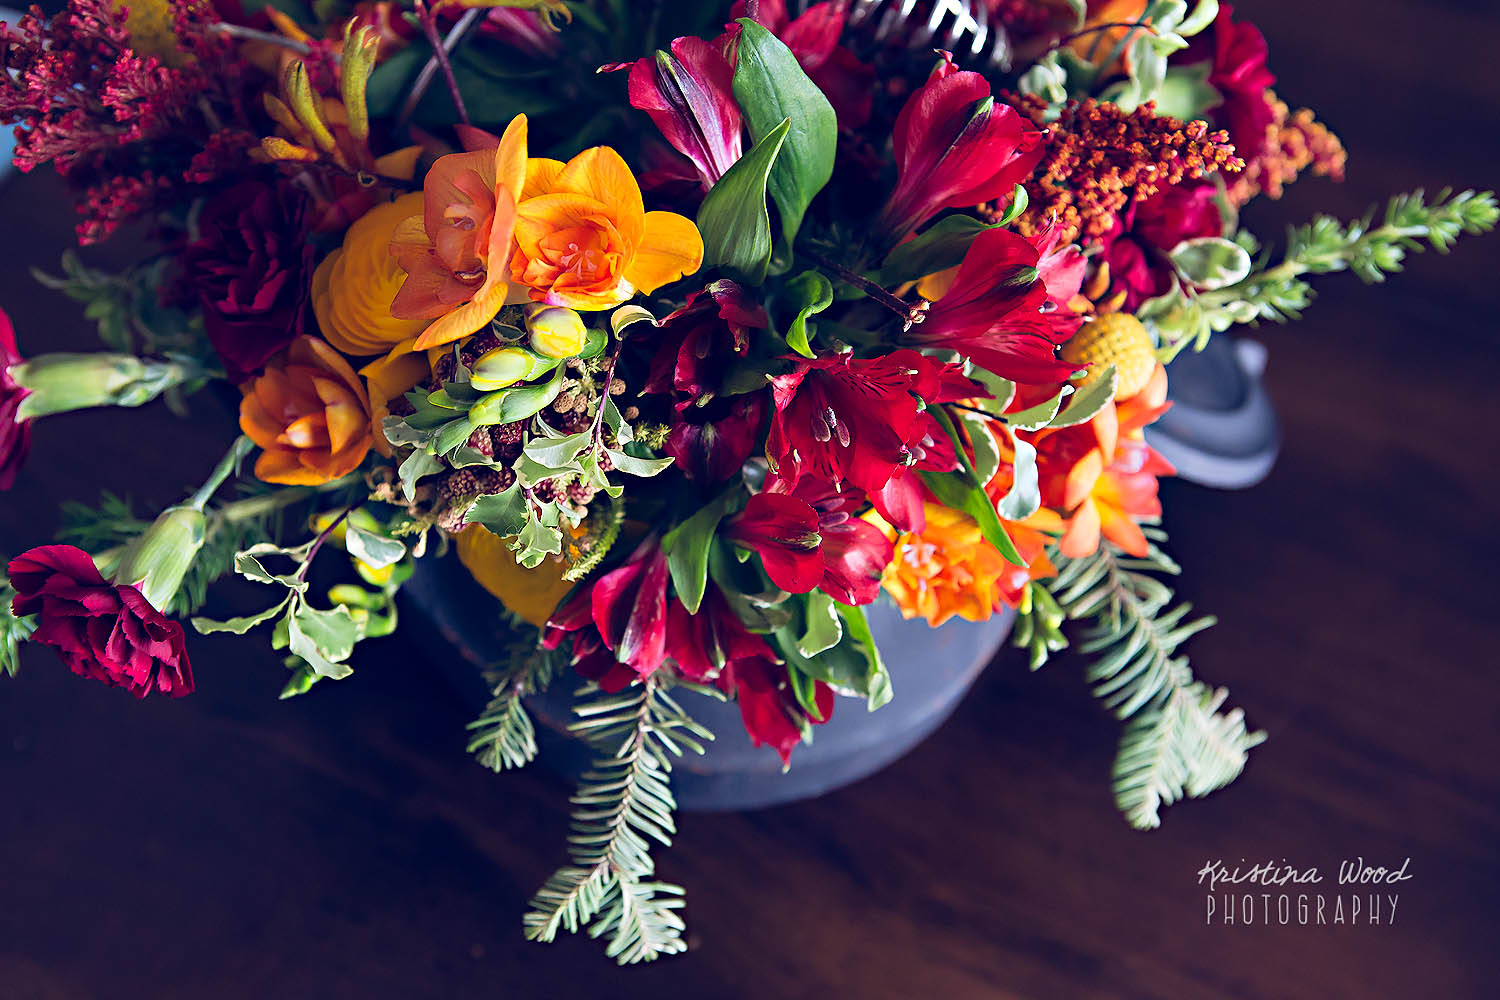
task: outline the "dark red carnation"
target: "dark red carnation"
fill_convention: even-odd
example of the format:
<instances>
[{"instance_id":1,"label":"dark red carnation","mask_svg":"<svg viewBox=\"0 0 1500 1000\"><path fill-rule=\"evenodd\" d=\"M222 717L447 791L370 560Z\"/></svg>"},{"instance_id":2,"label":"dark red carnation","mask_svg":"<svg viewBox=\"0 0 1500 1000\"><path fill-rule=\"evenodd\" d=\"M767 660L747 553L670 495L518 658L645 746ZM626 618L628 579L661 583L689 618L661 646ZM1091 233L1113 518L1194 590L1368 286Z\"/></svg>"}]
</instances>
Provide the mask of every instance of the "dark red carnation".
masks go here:
<instances>
[{"instance_id":1,"label":"dark red carnation","mask_svg":"<svg viewBox=\"0 0 1500 1000\"><path fill-rule=\"evenodd\" d=\"M966 208L1009 196L1016 185L1028 177L1043 155L1042 134L1028 119L1009 106L994 101L990 83L979 73L956 70L948 54L926 83L912 94L898 115L893 134L899 181L875 224L890 246L944 208Z\"/></svg>"},{"instance_id":2,"label":"dark red carnation","mask_svg":"<svg viewBox=\"0 0 1500 1000\"><path fill-rule=\"evenodd\" d=\"M1250 22L1233 23L1234 6L1221 3L1212 26L1194 38L1189 47L1172 62L1186 64L1209 61L1208 82L1224 99L1209 110L1215 125L1226 130L1237 154L1248 163L1264 153L1268 140L1268 127L1275 117L1268 92L1277 79L1267 66L1268 48L1263 34Z\"/></svg>"},{"instance_id":3,"label":"dark red carnation","mask_svg":"<svg viewBox=\"0 0 1500 1000\"><path fill-rule=\"evenodd\" d=\"M9 369L23 360L18 352L14 330L8 315L0 308L0 490L9 489L13 484L17 474L29 451L30 441L30 421L18 418L17 411L22 401L30 392L19 386L11 375Z\"/></svg>"},{"instance_id":4,"label":"dark red carnation","mask_svg":"<svg viewBox=\"0 0 1500 1000\"><path fill-rule=\"evenodd\" d=\"M11 608L16 615L38 615L37 628L31 640L53 648L75 674L125 688L140 699L154 690L173 698L191 693L194 684L182 627L151 606L134 586L112 585L103 579L87 552L67 544L36 547L10 561L7 572L17 593Z\"/></svg>"},{"instance_id":5,"label":"dark red carnation","mask_svg":"<svg viewBox=\"0 0 1500 1000\"><path fill-rule=\"evenodd\" d=\"M291 188L249 181L229 189L208 203L200 220L201 236L184 253L186 279L201 302L208 338L223 361L230 379L241 382L307 328L312 252L305 230L306 198Z\"/></svg>"},{"instance_id":6,"label":"dark red carnation","mask_svg":"<svg viewBox=\"0 0 1500 1000\"><path fill-rule=\"evenodd\" d=\"M1223 235L1223 222L1216 200L1217 188L1210 180L1189 180L1164 188L1145 200L1131 205L1099 241L1103 249L1099 259L1109 265L1112 287L1127 291L1122 309L1132 311L1146 300L1163 294L1170 288L1173 270L1168 253L1183 240Z\"/></svg>"}]
</instances>

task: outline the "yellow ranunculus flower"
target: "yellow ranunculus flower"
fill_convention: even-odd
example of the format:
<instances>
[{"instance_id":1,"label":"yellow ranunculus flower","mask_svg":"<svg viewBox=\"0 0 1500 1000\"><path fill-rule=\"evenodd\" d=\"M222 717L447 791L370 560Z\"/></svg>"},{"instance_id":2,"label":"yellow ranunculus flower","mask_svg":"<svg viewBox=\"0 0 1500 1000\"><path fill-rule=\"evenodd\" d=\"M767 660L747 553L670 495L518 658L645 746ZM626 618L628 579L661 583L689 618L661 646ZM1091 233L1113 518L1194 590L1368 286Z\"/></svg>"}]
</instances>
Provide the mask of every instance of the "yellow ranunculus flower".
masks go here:
<instances>
[{"instance_id":1,"label":"yellow ranunculus flower","mask_svg":"<svg viewBox=\"0 0 1500 1000\"><path fill-rule=\"evenodd\" d=\"M561 560L546 558L536 569L526 569L517 563L505 540L478 524L471 524L454 536L458 557L477 582L510 609L527 621L540 627L547 621L574 584L562 578L566 566Z\"/></svg>"},{"instance_id":2,"label":"yellow ranunculus flower","mask_svg":"<svg viewBox=\"0 0 1500 1000\"><path fill-rule=\"evenodd\" d=\"M414 192L370 209L348 228L342 247L329 254L316 269L311 286L315 314L324 337L341 352L357 356L384 354L395 345L419 335L429 323L424 319L401 319L391 315L390 305L406 276L389 250L392 234L400 222L421 209L422 195Z\"/></svg>"}]
</instances>

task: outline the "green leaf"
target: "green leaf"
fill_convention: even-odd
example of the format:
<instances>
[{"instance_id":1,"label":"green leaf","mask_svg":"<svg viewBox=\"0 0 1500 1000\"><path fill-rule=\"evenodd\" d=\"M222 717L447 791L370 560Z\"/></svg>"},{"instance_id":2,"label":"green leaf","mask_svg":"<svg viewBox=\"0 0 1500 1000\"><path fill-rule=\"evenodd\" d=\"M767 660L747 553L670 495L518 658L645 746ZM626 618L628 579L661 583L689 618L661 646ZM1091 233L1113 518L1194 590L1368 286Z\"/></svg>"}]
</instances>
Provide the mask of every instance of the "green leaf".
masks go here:
<instances>
[{"instance_id":1,"label":"green leaf","mask_svg":"<svg viewBox=\"0 0 1500 1000\"><path fill-rule=\"evenodd\" d=\"M559 437L534 437L524 446L523 453L540 464L552 467L565 467L574 462L582 451L592 443L593 437L591 429Z\"/></svg>"},{"instance_id":2,"label":"green leaf","mask_svg":"<svg viewBox=\"0 0 1500 1000\"><path fill-rule=\"evenodd\" d=\"M1230 240L1217 237L1202 237L1182 241L1173 248L1169 255L1174 265L1183 278L1196 287L1207 290L1216 290L1238 283L1248 276L1252 267L1251 257L1245 248Z\"/></svg>"},{"instance_id":3,"label":"green leaf","mask_svg":"<svg viewBox=\"0 0 1500 1000\"><path fill-rule=\"evenodd\" d=\"M539 565L547 555L561 554L562 534L558 527L560 519L560 511L556 502L552 501L542 505L540 513L528 508L527 521L518 534L514 547L517 552L517 562L524 567L530 569Z\"/></svg>"},{"instance_id":4,"label":"green leaf","mask_svg":"<svg viewBox=\"0 0 1500 1000\"><path fill-rule=\"evenodd\" d=\"M285 618L289 648L292 653L302 658L318 675L340 680L353 672L341 661L349 656L358 637L358 627L346 607L340 606L330 611L320 611L298 601Z\"/></svg>"},{"instance_id":5,"label":"green leaf","mask_svg":"<svg viewBox=\"0 0 1500 1000\"><path fill-rule=\"evenodd\" d=\"M889 674L869 626L864 608L837 603L836 609L843 621L847 642L864 657L867 669L865 691L869 710L874 711L890 701L893 693Z\"/></svg>"},{"instance_id":6,"label":"green leaf","mask_svg":"<svg viewBox=\"0 0 1500 1000\"><path fill-rule=\"evenodd\" d=\"M408 503L414 502L416 485L421 478L442 471L443 465L434 455L419 449L414 451L398 466L398 477L401 481L403 493Z\"/></svg>"},{"instance_id":7,"label":"green leaf","mask_svg":"<svg viewBox=\"0 0 1500 1000\"><path fill-rule=\"evenodd\" d=\"M1208 81L1211 65L1210 61L1186 66L1169 66L1165 78L1157 96L1157 113L1189 121L1203 118L1208 109L1222 103L1223 97Z\"/></svg>"},{"instance_id":8,"label":"green leaf","mask_svg":"<svg viewBox=\"0 0 1500 1000\"><path fill-rule=\"evenodd\" d=\"M345 539L346 547L350 554L374 569L380 569L400 561L406 554L406 546L402 542L350 524L346 531Z\"/></svg>"},{"instance_id":9,"label":"green leaf","mask_svg":"<svg viewBox=\"0 0 1500 1000\"><path fill-rule=\"evenodd\" d=\"M1063 386L1059 393L1043 403L1015 413L1004 414L1003 421L1013 429L1032 431L1048 426L1056 416L1064 399L1073 392L1072 386Z\"/></svg>"},{"instance_id":10,"label":"green leaf","mask_svg":"<svg viewBox=\"0 0 1500 1000\"><path fill-rule=\"evenodd\" d=\"M1040 506L1039 477L1035 447L1030 443L1012 434L1012 440L1014 456L1012 461L1013 479L1011 490L1000 501L997 506L998 515L1010 521L1020 521L1036 513Z\"/></svg>"},{"instance_id":11,"label":"green leaf","mask_svg":"<svg viewBox=\"0 0 1500 1000\"><path fill-rule=\"evenodd\" d=\"M1111 363L1098 377L1068 397L1068 404L1046 425L1052 427L1067 427L1077 425L1089 421L1114 399L1119 380L1117 366Z\"/></svg>"},{"instance_id":12,"label":"green leaf","mask_svg":"<svg viewBox=\"0 0 1500 1000\"><path fill-rule=\"evenodd\" d=\"M837 122L834 110L818 86L810 80L791 51L776 36L750 18L740 18L741 32L732 91L742 110L753 141L759 143L776 132L783 120L790 123L784 145L771 170L768 188L778 207L783 235L788 245L792 245L809 203L828 182L833 172L837 139Z\"/></svg>"},{"instance_id":13,"label":"green leaf","mask_svg":"<svg viewBox=\"0 0 1500 1000\"><path fill-rule=\"evenodd\" d=\"M466 521L480 524L498 536L505 537L517 535L526 525L528 517L528 503L522 491L521 480L517 478L508 488L498 494L480 497L470 508L465 517Z\"/></svg>"},{"instance_id":14,"label":"green leaf","mask_svg":"<svg viewBox=\"0 0 1500 1000\"><path fill-rule=\"evenodd\" d=\"M982 231L995 227L970 216L957 214L944 217L917 236L891 250L874 280L883 285L894 285L913 280L959 265L973 241Z\"/></svg>"},{"instance_id":15,"label":"green leaf","mask_svg":"<svg viewBox=\"0 0 1500 1000\"><path fill-rule=\"evenodd\" d=\"M772 250L772 238L766 200L769 175L790 129L790 119L783 119L779 125L758 142L720 178L705 198L698 212L697 223L705 245L704 268L721 268L749 285L758 286L764 282Z\"/></svg>"},{"instance_id":16,"label":"green leaf","mask_svg":"<svg viewBox=\"0 0 1500 1000\"><path fill-rule=\"evenodd\" d=\"M993 417L1002 417L1006 407L1014 397L1017 388L1015 383L978 366L974 366L968 373L969 377L981 383L991 394L991 398L978 398L973 401L974 405Z\"/></svg>"},{"instance_id":17,"label":"green leaf","mask_svg":"<svg viewBox=\"0 0 1500 1000\"><path fill-rule=\"evenodd\" d=\"M813 657L837 645L843 639L843 628L833 598L820 590L813 590L807 594L804 602L805 612L805 630L795 643L797 650L802 656Z\"/></svg>"},{"instance_id":18,"label":"green leaf","mask_svg":"<svg viewBox=\"0 0 1500 1000\"><path fill-rule=\"evenodd\" d=\"M270 584L275 583L300 593L308 586L294 574L276 575L267 570L257 556L268 555L291 555L286 549L264 542L236 554L234 564L237 573L252 581Z\"/></svg>"},{"instance_id":19,"label":"green leaf","mask_svg":"<svg viewBox=\"0 0 1500 1000\"><path fill-rule=\"evenodd\" d=\"M789 346L804 357L811 358L815 356L811 348L807 331L807 318L827 309L834 301L832 281L819 272L809 269L787 283L786 291L798 311L788 330L785 338Z\"/></svg>"},{"instance_id":20,"label":"green leaf","mask_svg":"<svg viewBox=\"0 0 1500 1000\"><path fill-rule=\"evenodd\" d=\"M289 594L275 605L263 611L251 615L222 620L215 620L204 617L195 617L191 619L192 626L201 634L211 634L221 632L228 632L238 635L242 635L252 628L269 620L282 610L291 598Z\"/></svg>"},{"instance_id":21,"label":"green leaf","mask_svg":"<svg viewBox=\"0 0 1500 1000\"><path fill-rule=\"evenodd\" d=\"M943 505L966 512L976 520L984 536L1008 562L1020 566L1027 565L1007 533L985 491L967 472L924 472L920 473L923 481Z\"/></svg>"},{"instance_id":22,"label":"green leaf","mask_svg":"<svg viewBox=\"0 0 1500 1000\"><path fill-rule=\"evenodd\" d=\"M678 598L689 613L696 615L706 587L709 552L718 525L727 512L729 503L734 494L732 490L726 492L666 534L661 543Z\"/></svg>"},{"instance_id":23,"label":"green leaf","mask_svg":"<svg viewBox=\"0 0 1500 1000\"><path fill-rule=\"evenodd\" d=\"M790 665L787 671L788 680L797 702L812 719L819 722L825 721L817 705L817 679Z\"/></svg>"},{"instance_id":24,"label":"green leaf","mask_svg":"<svg viewBox=\"0 0 1500 1000\"><path fill-rule=\"evenodd\" d=\"M605 449L615 469L638 477L647 478L655 476L670 466L675 459L669 457L658 457L645 458L632 455L626 452L612 449Z\"/></svg>"},{"instance_id":25,"label":"green leaf","mask_svg":"<svg viewBox=\"0 0 1500 1000\"><path fill-rule=\"evenodd\" d=\"M991 422L986 416L967 410L958 411L958 420L964 427L974 452L973 461L973 473L977 482L986 483L998 472L1001 462L1001 457L998 446L988 426Z\"/></svg>"}]
</instances>

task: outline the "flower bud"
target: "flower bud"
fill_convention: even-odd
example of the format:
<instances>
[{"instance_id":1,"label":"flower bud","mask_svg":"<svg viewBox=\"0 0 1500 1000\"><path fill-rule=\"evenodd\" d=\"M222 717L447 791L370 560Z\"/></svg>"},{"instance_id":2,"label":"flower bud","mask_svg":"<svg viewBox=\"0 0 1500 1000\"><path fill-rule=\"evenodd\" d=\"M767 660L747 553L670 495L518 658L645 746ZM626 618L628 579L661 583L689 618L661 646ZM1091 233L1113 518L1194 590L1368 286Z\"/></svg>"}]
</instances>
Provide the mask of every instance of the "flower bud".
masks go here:
<instances>
[{"instance_id":1,"label":"flower bud","mask_svg":"<svg viewBox=\"0 0 1500 1000\"><path fill-rule=\"evenodd\" d=\"M31 419L57 413L100 406L139 406L155 398L165 390L204 374L189 363L146 360L131 355L99 352L95 353L56 353L40 355L8 369L12 379L31 393L18 405L18 419Z\"/></svg>"},{"instance_id":2,"label":"flower bud","mask_svg":"<svg viewBox=\"0 0 1500 1000\"><path fill-rule=\"evenodd\" d=\"M526 323L532 348L545 357L560 359L574 357L582 353L587 341L587 330L579 313L570 308L555 306L533 306L527 310Z\"/></svg>"},{"instance_id":3,"label":"flower bud","mask_svg":"<svg viewBox=\"0 0 1500 1000\"><path fill-rule=\"evenodd\" d=\"M518 382L534 378L554 368L557 363L518 346L498 347L480 356L471 367L471 384L475 389L488 392L508 387Z\"/></svg>"},{"instance_id":4,"label":"flower bud","mask_svg":"<svg viewBox=\"0 0 1500 1000\"><path fill-rule=\"evenodd\" d=\"M161 611L178 590L186 573L204 542L206 525L205 514L190 506L177 506L164 511L146 532L129 545L121 558L115 577L116 584L135 586L152 606Z\"/></svg>"}]
</instances>

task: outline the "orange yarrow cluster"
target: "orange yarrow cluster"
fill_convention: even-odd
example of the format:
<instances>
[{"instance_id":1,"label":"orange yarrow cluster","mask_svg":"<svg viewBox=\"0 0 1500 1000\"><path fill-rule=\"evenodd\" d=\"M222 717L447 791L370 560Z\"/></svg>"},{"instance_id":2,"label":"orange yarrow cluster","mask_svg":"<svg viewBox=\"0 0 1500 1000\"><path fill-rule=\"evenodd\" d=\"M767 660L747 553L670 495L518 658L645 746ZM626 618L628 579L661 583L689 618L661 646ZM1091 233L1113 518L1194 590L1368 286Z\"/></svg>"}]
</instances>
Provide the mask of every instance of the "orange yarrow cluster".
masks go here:
<instances>
[{"instance_id":1,"label":"orange yarrow cluster","mask_svg":"<svg viewBox=\"0 0 1500 1000\"><path fill-rule=\"evenodd\" d=\"M1157 113L1151 101L1130 112L1093 99L1067 104L1055 122L1045 123L1046 102L1037 96L1009 95L1005 99L1048 130L1043 158L1026 184L1030 207L1017 222L1017 229L1030 236L1040 232L1055 218L1065 241L1098 239L1110 230L1119 214L1133 202L1145 200L1160 189L1216 171L1237 172L1245 167L1222 130L1211 131L1203 121L1186 122Z\"/></svg>"}]
</instances>

